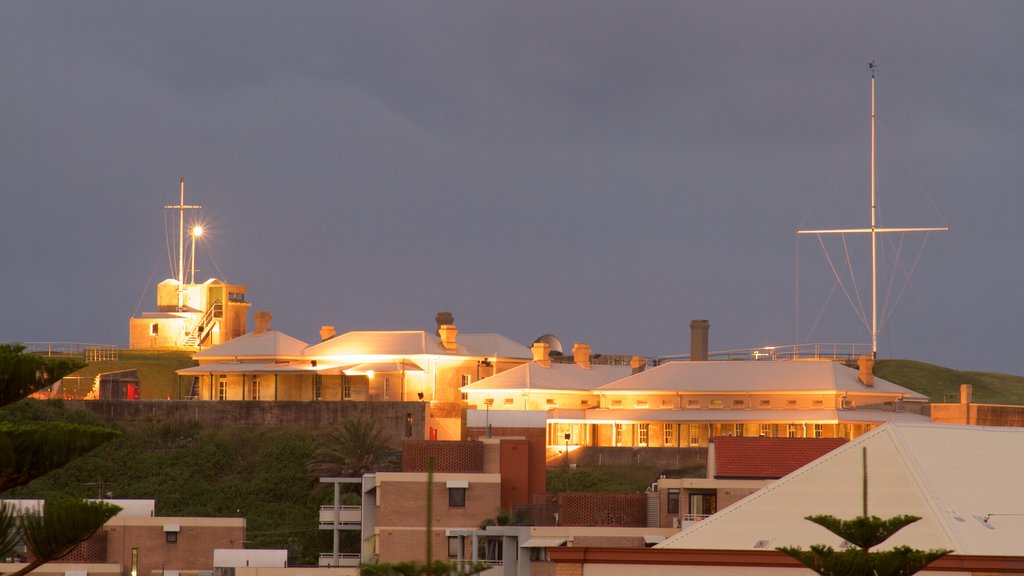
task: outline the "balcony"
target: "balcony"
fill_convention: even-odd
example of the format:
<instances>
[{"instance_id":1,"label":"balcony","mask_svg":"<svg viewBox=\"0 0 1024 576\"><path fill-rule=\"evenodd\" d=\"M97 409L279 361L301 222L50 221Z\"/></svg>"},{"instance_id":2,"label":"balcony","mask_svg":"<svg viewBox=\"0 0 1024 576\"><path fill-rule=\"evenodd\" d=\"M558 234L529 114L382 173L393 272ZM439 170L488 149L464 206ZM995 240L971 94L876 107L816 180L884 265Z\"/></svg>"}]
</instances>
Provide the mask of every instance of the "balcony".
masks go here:
<instances>
[{"instance_id":1,"label":"balcony","mask_svg":"<svg viewBox=\"0 0 1024 576\"><path fill-rule=\"evenodd\" d=\"M339 527L345 529L359 529L361 526L361 506L339 506ZM335 507L332 505L322 505L319 513L320 529L333 529L335 518Z\"/></svg>"},{"instance_id":2,"label":"balcony","mask_svg":"<svg viewBox=\"0 0 1024 576\"><path fill-rule=\"evenodd\" d=\"M334 562L334 555L331 553L321 553L319 559L319 567L358 567L360 563L360 553L339 553L337 563Z\"/></svg>"}]
</instances>

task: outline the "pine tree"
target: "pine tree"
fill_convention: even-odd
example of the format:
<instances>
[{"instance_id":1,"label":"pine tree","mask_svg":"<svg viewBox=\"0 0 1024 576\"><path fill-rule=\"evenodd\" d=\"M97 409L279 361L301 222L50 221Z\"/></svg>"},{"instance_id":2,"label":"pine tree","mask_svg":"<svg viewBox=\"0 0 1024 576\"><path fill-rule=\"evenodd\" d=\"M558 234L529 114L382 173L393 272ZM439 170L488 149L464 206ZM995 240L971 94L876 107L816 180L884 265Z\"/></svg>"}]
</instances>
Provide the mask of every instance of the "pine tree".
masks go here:
<instances>
[{"instance_id":1,"label":"pine tree","mask_svg":"<svg viewBox=\"0 0 1024 576\"><path fill-rule=\"evenodd\" d=\"M886 551L871 552L870 549L884 542L901 529L921 519L917 516L902 515L887 519L867 515L867 451L864 447L863 514L850 520L843 520L830 515L814 515L804 518L827 529L841 538L852 546L839 551L825 545L813 545L806 551L798 547L780 547L776 549L791 556L815 572L824 576L907 576L918 572L935 560L952 552L944 549L920 550L905 546L898 546Z\"/></svg>"},{"instance_id":2,"label":"pine tree","mask_svg":"<svg viewBox=\"0 0 1024 576\"><path fill-rule=\"evenodd\" d=\"M41 512L19 512L7 504L0 506L0 557L8 557L20 543L24 542L32 558L28 565L9 576L25 575L47 562L60 559L102 527L120 508L111 504L68 499L48 501ZM95 427L61 423L20 423L0 422L0 493L19 487L85 454L118 435L116 431ZM0 407L13 403L51 384L65 375L81 367L81 362L73 359L52 359L25 353L25 346L17 344L1 344L0 349Z\"/></svg>"}]
</instances>

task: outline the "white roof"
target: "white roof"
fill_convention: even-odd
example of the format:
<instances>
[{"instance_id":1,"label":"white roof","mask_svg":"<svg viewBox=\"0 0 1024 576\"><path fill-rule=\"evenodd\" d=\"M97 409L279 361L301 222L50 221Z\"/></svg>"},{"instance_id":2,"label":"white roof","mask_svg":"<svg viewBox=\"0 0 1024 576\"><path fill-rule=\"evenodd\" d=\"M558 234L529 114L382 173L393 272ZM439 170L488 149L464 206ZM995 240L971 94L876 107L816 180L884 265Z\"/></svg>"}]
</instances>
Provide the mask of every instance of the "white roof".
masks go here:
<instances>
[{"instance_id":1,"label":"white roof","mask_svg":"<svg viewBox=\"0 0 1024 576\"><path fill-rule=\"evenodd\" d=\"M557 415L550 420L572 421L582 419L592 423L635 422L731 422L800 423L831 423L844 422L865 423L906 422L929 423L931 418L918 414L880 410L790 409L768 409L746 410L718 409L645 409L641 408L623 409L603 409L594 408L585 410L580 418L569 415L559 418Z\"/></svg>"},{"instance_id":2,"label":"white roof","mask_svg":"<svg viewBox=\"0 0 1024 576\"><path fill-rule=\"evenodd\" d=\"M310 346L302 353L308 357L353 356L375 355L396 356L431 355L448 355L441 343L440 338L433 334L420 330L412 331L351 331L333 337L325 341ZM470 355L463 345L457 345L456 355Z\"/></svg>"},{"instance_id":3,"label":"white roof","mask_svg":"<svg viewBox=\"0 0 1024 576\"><path fill-rule=\"evenodd\" d=\"M666 392L801 391L821 390L854 393L883 393L902 394L905 399L925 401L927 397L883 379L875 377L871 388L859 382L857 370L830 360L809 361L777 360L773 361L679 361L666 363L604 386L598 392L605 393Z\"/></svg>"},{"instance_id":4,"label":"white roof","mask_svg":"<svg viewBox=\"0 0 1024 576\"><path fill-rule=\"evenodd\" d=\"M922 519L898 532L878 548L885 549L902 544L921 549L946 548L963 555L1020 555L1024 538L1024 428L1000 428L922 424L890 423L862 436L657 545L662 548L751 550L790 545L806 547L820 543L839 548L840 538L803 518L811 514L829 514L846 519L862 515L862 449L866 447L868 478L868 514L886 518L902 514L919 515Z\"/></svg>"},{"instance_id":5,"label":"white roof","mask_svg":"<svg viewBox=\"0 0 1024 576\"><path fill-rule=\"evenodd\" d=\"M268 331L260 334L252 333L246 334L214 347L199 352L193 355L195 360L242 359L263 358L267 359L282 358L298 358L309 344L278 331Z\"/></svg>"},{"instance_id":6,"label":"white roof","mask_svg":"<svg viewBox=\"0 0 1024 576\"><path fill-rule=\"evenodd\" d=\"M605 384L627 377L633 370L628 366L593 365L589 368L583 368L576 364L559 364L553 363L546 367L531 361L462 387L462 392L529 390L593 391Z\"/></svg>"},{"instance_id":7,"label":"white roof","mask_svg":"<svg viewBox=\"0 0 1024 576\"><path fill-rule=\"evenodd\" d=\"M457 337L457 342L465 347L470 355L496 358L531 359L532 355L531 349L519 343L497 333L469 333L465 334L459 333Z\"/></svg>"}]
</instances>

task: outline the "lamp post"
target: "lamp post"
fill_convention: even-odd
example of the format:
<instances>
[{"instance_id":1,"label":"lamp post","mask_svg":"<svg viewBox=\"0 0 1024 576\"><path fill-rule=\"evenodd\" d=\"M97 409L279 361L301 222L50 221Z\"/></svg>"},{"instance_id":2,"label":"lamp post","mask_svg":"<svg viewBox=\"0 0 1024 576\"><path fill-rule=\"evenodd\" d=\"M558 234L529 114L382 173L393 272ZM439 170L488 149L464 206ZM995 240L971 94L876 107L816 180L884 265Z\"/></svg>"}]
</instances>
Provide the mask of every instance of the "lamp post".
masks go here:
<instances>
[{"instance_id":1,"label":"lamp post","mask_svg":"<svg viewBox=\"0 0 1024 576\"><path fill-rule=\"evenodd\" d=\"M569 460L568 456L569 452L569 442L572 435L568 432L564 433L565 447L564 458L565 462L566 476L565 475L566 480L565 482L566 486L565 491L569 493L569 476L570 472L569 467Z\"/></svg>"}]
</instances>

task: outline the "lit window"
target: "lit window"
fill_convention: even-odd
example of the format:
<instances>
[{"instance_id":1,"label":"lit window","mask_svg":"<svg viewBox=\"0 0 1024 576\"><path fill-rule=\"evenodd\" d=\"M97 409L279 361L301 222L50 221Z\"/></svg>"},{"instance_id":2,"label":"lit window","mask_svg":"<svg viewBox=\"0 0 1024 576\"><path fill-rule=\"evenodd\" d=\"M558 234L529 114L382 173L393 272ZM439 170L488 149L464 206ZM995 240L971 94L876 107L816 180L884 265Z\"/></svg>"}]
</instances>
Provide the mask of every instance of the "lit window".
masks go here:
<instances>
[{"instance_id":1,"label":"lit window","mask_svg":"<svg viewBox=\"0 0 1024 576\"><path fill-rule=\"evenodd\" d=\"M449 502L449 507L456 508L464 508L466 505L466 496L467 488L454 488L448 488Z\"/></svg>"},{"instance_id":2,"label":"lit window","mask_svg":"<svg viewBox=\"0 0 1024 576\"><path fill-rule=\"evenodd\" d=\"M743 423L739 423L735 424L735 436L738 437L743 437L745 433L745 428Z\"/></svg>"},{"instance_id":3,"label":"lit window","mask_svg":"<svg viewBox=\"0 0 1024 576\"><path fill-rule=\"evenodd\" d=\"M505 398L502 402L506 405L511 405L514 403L514 399L512 398Z\"/></svg>"},{"instance_id":4,"label":"lit window","mask_svg":"<svg viewBox=\"0 0 1024 576\"><path fill-rule=\"evenodd\" d=\"M822 438L823 436L823 425L821 424L814 424L813 433L814 431L814 437L817 438Z\"/></svg>"},{"instance_id":5,"label":"lit window","mask_svg":"<svg viewBox=\"0 0 1024 576\"><path fill-rule=\"evenodd\" d=\"M772 437L772 426L769 424L760 424L760 437Z\"/></svg>"},{"instance_id":6,"label":"lit window","mask_svg":"<svg viewBox=\"0 0 1024 576\"><path fill-rule=\"evenodd\" d=\"M663 431L663 444L666 446L671 446L674 442L674 424L665 424Z\"/></svg>"},{"instance_id":7,"label":"lit window","mask_svg":"<svg viewBox=\"0 0 1024 576\"><path fill-rule=\"evenodd\" d=\"M723 408L723 401L720 399L713 399L715 400L711 400L710 405L711 408L719 409Z\"/></svg>"},{"instance_id":8,"label":"lit window","mask_svg":"<svg viewBox=\"0 0 1024 576\"><path fill-rule=\"evenodd\" d=\"M648 445L649 437L649 424L645 423L640 423L642 424L638 424L638 441L639 445L644 446Z\"/></svg>"},{"instance_id":9,"label":"lit window","mask_svg":"<svg viewBox=\"0 0 1024 576\"><path fill-rule=\"evenodd\" d=\"M613 427L614 444L617 446L621 446L623 441L623 425L620 423L615 423Z\"/></svg>"},{"instance_id":10,"label":"lit window","mask_svg":"<svg viewBox=\"0 0 1024 576\"><path fill-rule=\"evenodd\" d=\"M638 408L647 408L648 404L647 400L636 400L635 406Z\"/></svg>"}]
</instances>

